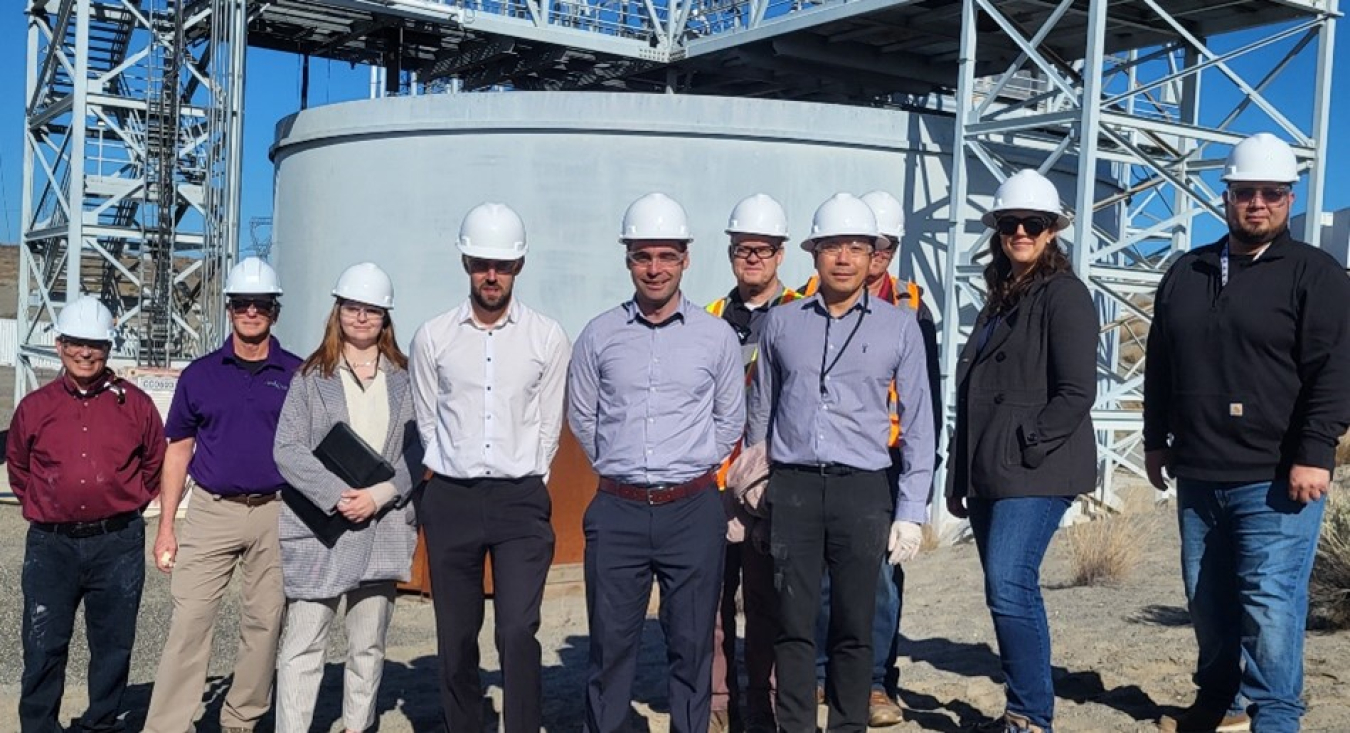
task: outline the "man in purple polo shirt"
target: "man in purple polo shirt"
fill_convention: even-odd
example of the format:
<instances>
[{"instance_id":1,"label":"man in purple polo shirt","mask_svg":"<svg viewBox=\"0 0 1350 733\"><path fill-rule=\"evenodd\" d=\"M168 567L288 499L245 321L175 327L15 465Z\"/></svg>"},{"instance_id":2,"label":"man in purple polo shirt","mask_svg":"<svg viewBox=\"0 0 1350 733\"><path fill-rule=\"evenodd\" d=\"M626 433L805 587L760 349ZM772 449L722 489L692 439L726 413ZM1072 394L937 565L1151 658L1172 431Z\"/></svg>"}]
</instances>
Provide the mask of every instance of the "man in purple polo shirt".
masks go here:
<instances>
[{"instance_id":1,"label":"man in purple polo shirt","mask_svg":"<svg viewBox=\"0 0 1350 733\"><path fill-rule=\"evenodd\" d=\"M181 375L165 427L169 444L164 462L159 529L154 548L154 561L162 572L172 572L173 617L161 659L144 730L148 733L185 733L192 730L202 698L216 613L236 566L242 573L242 613L233 680L221 710L220 725L223 733L247 733L270 708L277 644L284 606L278 539L279 490L284 484L272 458L277 422L292 376L302 360L283 349L270 331L279 313L281 292L275 271L260 259L250 257L232 268L225 287L233 335L220 349L193 362ZM180 536L175 532L175 517L189 474L198 488L189 505Z\"/></svg>"}]
</instances>

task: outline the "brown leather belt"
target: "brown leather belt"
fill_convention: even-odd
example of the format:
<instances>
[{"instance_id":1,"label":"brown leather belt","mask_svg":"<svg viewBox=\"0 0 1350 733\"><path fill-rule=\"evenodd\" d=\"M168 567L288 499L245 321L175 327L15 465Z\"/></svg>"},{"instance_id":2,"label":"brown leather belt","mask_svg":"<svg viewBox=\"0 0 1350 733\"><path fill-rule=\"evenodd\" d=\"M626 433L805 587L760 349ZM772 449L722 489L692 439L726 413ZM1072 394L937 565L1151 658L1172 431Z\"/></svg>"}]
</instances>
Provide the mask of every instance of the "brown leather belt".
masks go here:
<instances>
[{"instance_id":1,"label":"brown leather belt","mask_svg":"<svg viewBox=\"0 0 1350 733\"><path fill-rule=\"evenodd\" d=\"M604 477L599 478L599 490L606 493L628 500L642 502L652 506L667 504L692 496L714 487L716 483L714 471L711 471L682 484L663 484L645 485L621 483Z\"/></svg>"},{"instance_id":2,"label":"brown leather belt","mask_svg":"<svg viewBox=\"0 0 1350 733\"><path fill-rule=\"evenodd\" d=\"M250 507L260 506L271 502L278 498L277 492L262 494L249 494L215 495L221 500L244 505Z\"/></svg>"}]
</instances>

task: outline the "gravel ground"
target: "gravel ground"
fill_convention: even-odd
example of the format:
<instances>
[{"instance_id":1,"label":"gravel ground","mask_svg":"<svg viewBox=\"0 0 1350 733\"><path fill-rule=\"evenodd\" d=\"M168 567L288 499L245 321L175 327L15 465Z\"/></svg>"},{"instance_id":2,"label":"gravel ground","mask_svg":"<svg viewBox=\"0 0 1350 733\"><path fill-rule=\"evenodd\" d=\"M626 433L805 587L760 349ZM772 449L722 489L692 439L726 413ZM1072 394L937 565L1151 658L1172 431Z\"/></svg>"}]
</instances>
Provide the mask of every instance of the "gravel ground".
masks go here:
<instances>
[{"instance_id":1,"label":"gravel ground","mask_svg":"<svg viewBox=\"0 0 1350 733\"><path fill-rule=\"evenodd\" d=\"M1168 511L1161 508L1139 541L1148 547L1142 564L1130 579L1112 586L1066 587L1070 565L1063 533L1052 546L1043 577L1054 639L1058 731L1151 731L1158 716L1188 702L1193 691L1189 679L1194 650L1179 579L1175 523ZM982 599L981 576L972 545L965 544L926 553L909 567L904 625L908 638L901 665L907 721L886 731L958 731L986 715L1001 713L1002 697L992 630ZM379 700L380 732L433 731L437 714L434 620L430 603L416 597L400 598L389 637L389 656ZM563 582L549 586L540 636L544 649L545 723L549 731L581 730L586 643L584 598L579 582ZM0 602L0 730L17 730L15 711L21 660L19 649L19 574L25 528L16 506L0 509L0 588L11 589ZM1350 633L1329 634L1309 633L1306 656L1308 713L1305 731L1350 731ZM152 569L148 573L127 703L129 731L140 730L169 616L168 579ZM640 658L633 729L650 732L666 732L664 653L655 619L649 619ZM232 592L220 614L205 699L207 712L200 733L213 733L236 636L237 605ZM334 639L314 731L340 730L341 638ZM490 611L482 640L489 728L496 731L501 703L499 667L491 643ZM87 653L79 632L72 645L65 710L68 718L82 711ZM258 730L271 732L270 717Z\"/></svg>"}]
</instances>

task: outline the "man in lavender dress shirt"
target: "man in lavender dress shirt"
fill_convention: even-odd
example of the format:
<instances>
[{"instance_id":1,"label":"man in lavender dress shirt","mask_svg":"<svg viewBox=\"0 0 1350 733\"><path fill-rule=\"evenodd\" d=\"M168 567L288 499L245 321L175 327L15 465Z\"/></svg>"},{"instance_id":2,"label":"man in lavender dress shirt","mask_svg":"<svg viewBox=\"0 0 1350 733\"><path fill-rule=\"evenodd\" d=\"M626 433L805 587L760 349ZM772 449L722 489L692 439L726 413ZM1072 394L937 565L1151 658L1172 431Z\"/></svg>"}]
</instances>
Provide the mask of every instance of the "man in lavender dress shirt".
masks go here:
<instances>
[{"instance_id":1,"label":"man in lavender dress shirt","mask_svg":"<svg viewBox=\"0 0 1350 733\"><path fill-rule=\"evenodd\" d=\"M679 282L689 263L688 246L691 241L684 209L670 198L654 192L635 201L624 216L621 240L635 292L633 299L598 316L587 325L576 342L568 376L568 420L600 478L599 491L585 514L585 572L590 642L585 724L590 733L627 730L637 654L654 576L661 585L660 619L668 647L670 726L671 733L704 733L710 717L713 625L722 572L726 518L713 473L741 435L745 420L744 371L734 330L682 296Z\"/></svg>"},{"instance_id":2,"label":"man in lavender dress shirt","mask_svg":"<svg viewBox=\"0 0 1350 733\"><path fill-rule=\"evenodd\" d=\"M893 566L916 555L931 488L935 439L923 338L914 311L868 295L865 287L868 265L880 236L873 212L864 202L848 194L836 194L816 211L811 235L801 247L812 253L821 283L817 295L770 310L761 334L760 353L748 406L747 447L767 440L772 468L767 496L781 627L775 647L778 728L786 733L814 733L816 727L815 620L820 607L822 571L827 566L831 581L826 697L829 731L859 733L867 728L872 659L871 635L880 562L887 553ZM888 388L893 380L896 389L903 469L894 483L886 477L893 460L889 450Z\"/></svg>"}]
</instances>

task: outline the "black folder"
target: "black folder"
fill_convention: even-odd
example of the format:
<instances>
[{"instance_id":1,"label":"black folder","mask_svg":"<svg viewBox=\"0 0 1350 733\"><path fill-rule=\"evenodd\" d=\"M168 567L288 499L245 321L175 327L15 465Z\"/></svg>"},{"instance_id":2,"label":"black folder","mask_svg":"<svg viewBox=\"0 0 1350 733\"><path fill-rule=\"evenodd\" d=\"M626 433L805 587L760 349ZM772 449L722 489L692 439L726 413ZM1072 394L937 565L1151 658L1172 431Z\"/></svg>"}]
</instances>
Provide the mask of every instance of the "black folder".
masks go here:
<instances>
[{"instance_id":1,"label":"black folder","mask_svg":"<svg viewBox=\"0 0 1350 733\"><path fill-rule=\"evenodd\" d=\"M347 424L338 421L314 450L313 454L323 466L348 486L354 488L366 488L394 478L394 468ZM328 513L325 508L318 507L302 493L291 487L285 487L281 493L285 503L325 546L332 547L343 533L358 526L338 512Z\"/></svg>"}]
</instances>

